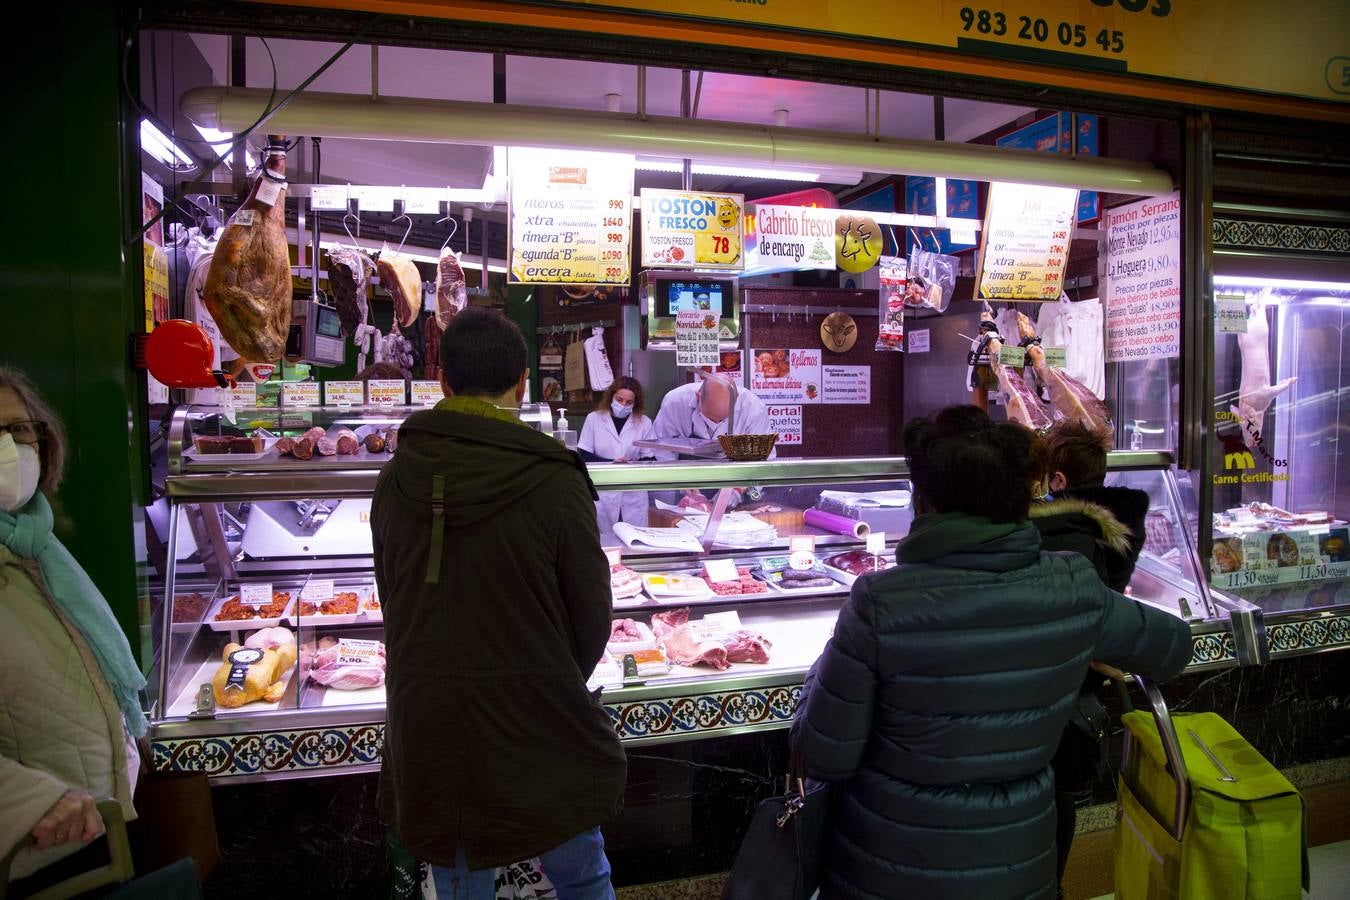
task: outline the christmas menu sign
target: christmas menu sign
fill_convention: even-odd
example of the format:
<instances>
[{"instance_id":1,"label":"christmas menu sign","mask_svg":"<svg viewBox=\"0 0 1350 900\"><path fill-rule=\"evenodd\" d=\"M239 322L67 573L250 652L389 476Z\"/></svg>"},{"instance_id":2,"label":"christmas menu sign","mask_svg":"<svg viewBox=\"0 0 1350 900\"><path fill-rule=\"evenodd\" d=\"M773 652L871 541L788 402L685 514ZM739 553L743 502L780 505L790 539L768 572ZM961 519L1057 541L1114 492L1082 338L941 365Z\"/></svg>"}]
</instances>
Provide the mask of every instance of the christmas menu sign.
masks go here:
<instances>
[{"instance_id":1,"label":"christmas menu sign","mask_svg":"<svg viewBox=\"0 0 1350 900\"><path fill-rule=\"evenodd\" d=\"M634 158L630 155L511 147L508 154L510 174L509 219L509 279L511 283L602 284L629 284L631 276L631 224Z\"/></svg>"},{"instance_id":2,"label":"christmas menu sign","mask_svg":"<svg viewBox=\"0 0 1350 900\"><path fill-rule=\"evenodd\" d=\"M990 186L989 200L983 232L984 239L977 276L978 293L981 298L1019 301L1056 300L1061 295L1077 206L1078 191L1074 189L994 182Z\"/></svg>"}]
</instances>

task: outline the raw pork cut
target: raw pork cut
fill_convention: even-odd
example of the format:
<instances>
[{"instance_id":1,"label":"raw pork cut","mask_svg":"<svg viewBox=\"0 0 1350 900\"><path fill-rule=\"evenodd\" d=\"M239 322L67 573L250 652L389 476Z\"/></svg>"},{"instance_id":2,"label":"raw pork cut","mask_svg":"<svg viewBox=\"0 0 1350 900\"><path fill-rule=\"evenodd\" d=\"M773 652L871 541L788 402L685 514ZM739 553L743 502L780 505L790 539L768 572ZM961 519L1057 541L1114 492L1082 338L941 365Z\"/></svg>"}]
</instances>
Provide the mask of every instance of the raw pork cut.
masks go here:
<instances>
[{"instance_id":1,"label":"raw pork cut","mask_svg":"<svg viewBox=\"0 0 1350 900\"><path fill-rule=\"evenodd\" d=\"M269 150L264 166L245 201L225 227L213 255L202 296L225 341L246 361L271 362L282 356L291 321L292 280L284 210L286 161L284 149ZM284 147L285 136L269 135L269 147ZM262 200L275 191L271 204Z\"/></svg>"},{"instance_id":2,"label":"raw pork cut","mask_svg":"<svg viewBox=\"0 0 1350 900\"><path fill-rule=\"evenodd\" d=\"M772 644L763 634L746 630L739 630L721 641L727 653L727 662L735 662L765 664L769 662L769 654Z\"/></svg>"},{"instance_id":3,"label":"raw pork cut","mask_svg":"<svg viewBox=\"0 0 1350 900\"><path fill-rule=\"evenodd\" d=\"M643 637L638 628L638 624L635 620L625 618L612 621L609 642L613 643L642 641Z\"/></svg>"},{"instance_id":4,"label":"raw pork cut","mask_svg":"<svg viewBox=\"0 0 1350 900\"><path fill-rule=\"evenodd\" d=\"M465 277L456 254L447 247L442 249L438 263L436 283L436 308L435 319L441 329L447 327L450 320L467 306L467 290Z\"/></svg>"},{"instance_id":5,"label":"raw pork cut","mask_svg":"<svg viewBox=\"0 0 1350 900\"><path fill-rule=\"evenodd\" d=\"M377 655L370 657L366 663L340 662L341 644L330 637L326 637L321 640L313 659L309 673L312 680L327 687L340 690L355 690L379 687L385 681L386 661L384 645L380 643Z\"/></svg>"},{"instance_id":6,"label":"raw pork cut","mask_svg":"<svg viewBox=\"0 0 1350 900\"><path fill-rule=\"evenodd\" d=\"M402 328L410 327L416 319L422 304L422 285L420 275L415 264L410 258L391 251L382 251L376 263L381 284L393 299L395 316L398 325Z\"/></svg>"},{"instance_id":7,"label":"raw pork cut","mask_svg":"<svg viewBox=\"0 0 1350 900\"><path fill-rule=\"evenodd\" d=\"M672 663L688 666L703 664L720 671L730 667L725 646L717 640L697 641L688 622L689 610L684 608L653 614L652 629L665 648L667 656Z\"/></svg>"},{"instance_id":8,"label":"raw pork cut","mask_svg":"<svg viewBox=\"0 0 1350 900\"><path fill-rule=\"evenodd\" d=\"M341 333L345 336L354 336L357 327L368 319L368 306L366 292L367 278L374 265L364 253L357 249L340 247L329 250L329 279L340 321Z\"/></svg>"}]
</instances>

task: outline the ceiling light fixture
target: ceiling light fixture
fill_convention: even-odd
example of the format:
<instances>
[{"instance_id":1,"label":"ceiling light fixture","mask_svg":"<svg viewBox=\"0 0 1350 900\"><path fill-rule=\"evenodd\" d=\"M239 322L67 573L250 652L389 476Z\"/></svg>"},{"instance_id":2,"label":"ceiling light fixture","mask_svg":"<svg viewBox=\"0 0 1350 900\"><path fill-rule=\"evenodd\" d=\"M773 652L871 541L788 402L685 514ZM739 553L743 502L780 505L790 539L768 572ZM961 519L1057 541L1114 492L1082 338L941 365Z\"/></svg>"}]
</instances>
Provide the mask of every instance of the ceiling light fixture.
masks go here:
<instances>
[{"instance_id":1,"label":"ceiling light fixture","mask_svg":"<svg viewBox=\"0 0 1350 900\"><path fill-rule=\"evenodd\" d=\"M140 141L142 150L170 168L181 168L195 166L195 161L152 123L147 119L142 119L140 125Z\"/></svg>"},{"instance_id":2,"label":"ceiling light fixture","mask_svg":"<svg viewBox=\"0 0 1350 900\"><path fill-rule=\"evenodd\" d=\"M802 182L829 182L834 179L821 173L795 170L696 164L691 167L694 174L755 178L783 181ZM635 164L636 170L669 173L682 173L682 164L671 162L638 160ZM847 183L847 176L841 173L841 183ZM858 176L853 183L862 179L859 172Z\"/></svg>"}]
</instances>

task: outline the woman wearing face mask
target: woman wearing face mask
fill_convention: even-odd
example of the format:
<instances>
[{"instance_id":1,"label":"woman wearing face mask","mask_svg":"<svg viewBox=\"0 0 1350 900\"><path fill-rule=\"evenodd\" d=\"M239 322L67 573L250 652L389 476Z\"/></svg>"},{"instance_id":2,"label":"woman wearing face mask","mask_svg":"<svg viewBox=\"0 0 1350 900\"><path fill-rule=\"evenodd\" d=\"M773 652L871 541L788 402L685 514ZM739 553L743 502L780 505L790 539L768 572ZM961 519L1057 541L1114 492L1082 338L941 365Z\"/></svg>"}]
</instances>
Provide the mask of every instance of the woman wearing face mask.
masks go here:
<instances>
[{"instance_id":1,"label":"woman wearing face mask","mask_svg":"<svg viewBox=\"0 0 1350 900\"><path fill-rule=\"evenodd\" d=\"M579 451L585 461L625 463L635 461L651 453L635 446L636 441L654 440L655 436L651 420L645 415L643 387L635 378L619 375L604 393L597 409L586 417L578 442ZM613 525L620 521L641 527L648 525L648 495L641 491L617 492L600 492L597 513L603 543L613 543Z\"/></svg>"},{"instance_id":2,"label":"woman wearing face mask","mask_svg":"<svg viewBox=\"0 0 1350 900\"><path fill-rule=\"evenodd\" d=\"M138 694L145 683L124 634L99 590L52 532L53 514L47 497L55 493L64 472L65 438L61 424L27 379L14 370L0 367L0 856L31 834L35 843L18 855L11 868L11 896L25 896L52 876L69 877L66 865L44 868L78 851L104 831L95 800L115 797L128 820L136 817L131 802L140 758L133 741L147 730Z\"/></svg>"}]
</instances>

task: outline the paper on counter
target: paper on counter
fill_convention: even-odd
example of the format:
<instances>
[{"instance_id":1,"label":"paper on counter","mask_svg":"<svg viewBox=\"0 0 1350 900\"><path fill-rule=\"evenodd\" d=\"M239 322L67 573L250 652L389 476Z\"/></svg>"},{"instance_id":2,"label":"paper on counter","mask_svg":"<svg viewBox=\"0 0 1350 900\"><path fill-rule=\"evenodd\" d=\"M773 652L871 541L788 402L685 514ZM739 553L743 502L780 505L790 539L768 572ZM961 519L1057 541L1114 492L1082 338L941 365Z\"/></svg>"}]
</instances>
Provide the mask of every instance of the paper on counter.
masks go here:
<instances>
[{"instance_id":1,"label":"paper on counter","mask_svg":"<svg viewBox=\"0 0 1350 900\"><path fill-rule=\"evenodd\" d=\"M691 534L687 529L677 528L661 528L639 527L623 522L618 522L613 525L613 533L630 548L640 544L649 548L680 550L697 553L702 552L703 548L697 537Z\"/></svg>"},{"instance_id":2,"label":"paper on counter","mask_svg":"<svg viewBox=\"0 0 1350 900\"><path fill-rule=\"evenodd\" d=\"M904 490L857 493L825 490L820 493L821 498L835 500L851 505L866 507L885 507L904 508L910 506L912 497L911 492Z\"/></svg>"}]
</instances>

